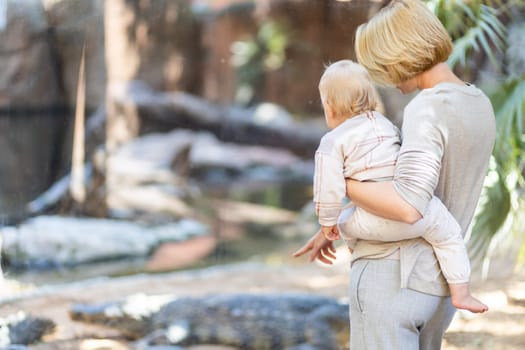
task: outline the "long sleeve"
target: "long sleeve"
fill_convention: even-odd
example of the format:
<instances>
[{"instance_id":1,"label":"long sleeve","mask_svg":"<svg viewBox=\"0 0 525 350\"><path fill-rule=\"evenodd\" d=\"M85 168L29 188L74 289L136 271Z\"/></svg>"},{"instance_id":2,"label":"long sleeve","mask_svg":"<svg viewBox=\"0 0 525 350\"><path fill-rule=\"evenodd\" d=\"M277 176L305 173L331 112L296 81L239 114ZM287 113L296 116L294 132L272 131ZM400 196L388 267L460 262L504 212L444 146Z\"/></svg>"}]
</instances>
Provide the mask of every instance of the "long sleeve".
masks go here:
<instances>
[{"instance_id":1,"label":"long sleeve","mask_svg":"<svg viewBox=\"0 0 525 350\"><path fill-rule=\"evenodd\" d=\"M401 197L423 214L435 191L439 179L446 135L439 126L439 116L434 115L436 110L429 104L419 103L414 105L409 105L405 110L404 120L402 130L403 139L395 171L393 182L394 187Z\"/></svg>"},{"instance_id":2,"label":"long sleeve","mask_svg":"<svg viewBox=\"0 0 525 350\"><path fill-rule=\"evenodd\" d=\"M313 201L314 201L319 222L322 226L330 226L335 225L342 208L342 201L346 194L346 186L343 171L343 162L342 155L339 155L332 144L327 139L323 139L315 155L315 164L314 185L313 189L314 195Z\"/></svg>"}]
</instances>

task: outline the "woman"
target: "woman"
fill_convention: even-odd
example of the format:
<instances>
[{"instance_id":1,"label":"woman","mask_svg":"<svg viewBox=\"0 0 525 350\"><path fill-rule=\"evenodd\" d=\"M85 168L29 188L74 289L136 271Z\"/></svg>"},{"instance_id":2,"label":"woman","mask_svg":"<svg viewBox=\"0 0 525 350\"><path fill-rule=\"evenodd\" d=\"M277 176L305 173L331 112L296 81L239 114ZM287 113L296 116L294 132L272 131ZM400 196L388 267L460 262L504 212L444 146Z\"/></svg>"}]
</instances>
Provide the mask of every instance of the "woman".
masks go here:
<instances>
[{"instance_id":1,"label":"woman","mask_svg":"<svg viewBox=\"0 0 525 350\"><path fill-rule=\"evenodd\" d=\"M443 26L420 0L394 0L358 29L356 36L356 52L359 63L366 67L373 79L377 82L397 87L403 93L421 91L405 108L402 131L403 141L393 181L385 182L367 182L347 181L347 194L357 206L379 216L409 223L419 220L433 194L440 198L459 223L464 235L472 219L495 140L495 121L492 107L487 97L476 87L460 80L445 63L452 50L451 40ZM390 243L359 240L352 254L350 290L351 349L440 349L443 335L452 320L455 310L451 304L448 289L430 245L420 238ZM310 260L317 259L329 265L335 257L333 245L319 232L294 254L298 256L310 252Z\"/></svg>"}]
</instances>

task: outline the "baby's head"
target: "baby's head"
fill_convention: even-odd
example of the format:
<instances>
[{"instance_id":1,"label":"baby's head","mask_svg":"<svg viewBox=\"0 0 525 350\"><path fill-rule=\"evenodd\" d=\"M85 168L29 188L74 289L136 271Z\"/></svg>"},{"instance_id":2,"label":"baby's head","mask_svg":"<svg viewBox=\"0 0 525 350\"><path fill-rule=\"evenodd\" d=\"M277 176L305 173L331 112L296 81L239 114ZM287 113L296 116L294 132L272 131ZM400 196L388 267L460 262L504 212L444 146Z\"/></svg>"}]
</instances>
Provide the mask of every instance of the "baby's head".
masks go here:
<instances>
[{"instance_id":1,"label":"baby's head","mask_svg":"<svg viewBox=\"0 0 525 350\"><path fill-rule=\"evenodd\" d=\"M322 76L319 83L319 90L323 106L328 127L332 129L351 117L369 111L375 110L378 104L378 97L368 73L364 67L350 60L340 60L328 66Z\"/></svg>"}]
</instances>

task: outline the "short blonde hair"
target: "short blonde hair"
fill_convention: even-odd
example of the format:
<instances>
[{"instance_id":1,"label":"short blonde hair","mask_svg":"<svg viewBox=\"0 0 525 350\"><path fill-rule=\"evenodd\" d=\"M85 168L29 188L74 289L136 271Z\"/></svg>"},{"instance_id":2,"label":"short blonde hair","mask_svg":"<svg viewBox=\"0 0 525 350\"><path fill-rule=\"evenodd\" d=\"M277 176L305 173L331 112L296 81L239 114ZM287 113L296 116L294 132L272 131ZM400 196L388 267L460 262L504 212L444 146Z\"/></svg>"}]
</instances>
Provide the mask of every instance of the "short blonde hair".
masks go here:
<instances>
[{"instance_id":1,"label":"short blonde hair","mask_svg":"<svg viewBox=\"0 0 525 350\"><path fill-rule=\"evenodd\" d=\"M447 61L453 49L451 38L438 18L419 0L393 0L386 7L382 9L367 22L358 27L356 34L355 49L358 60L369 72L373 80L381 84L396 85L424 72L441 62Z\"/></svg>"},{"instance_id":2,"label":"short blonde hair","mask_svg":"<svg viewBox=\"0 0 525 350\"><path fill-rule=\"evenodd\" d=\"M337 117L350 117L368 111L375 110L378 103L378 95L366 70L364 67L350 60L340 60L328 66L322 76L319 83L319 90L322 100L328 103Z\"/></svg>"}]
</instances>

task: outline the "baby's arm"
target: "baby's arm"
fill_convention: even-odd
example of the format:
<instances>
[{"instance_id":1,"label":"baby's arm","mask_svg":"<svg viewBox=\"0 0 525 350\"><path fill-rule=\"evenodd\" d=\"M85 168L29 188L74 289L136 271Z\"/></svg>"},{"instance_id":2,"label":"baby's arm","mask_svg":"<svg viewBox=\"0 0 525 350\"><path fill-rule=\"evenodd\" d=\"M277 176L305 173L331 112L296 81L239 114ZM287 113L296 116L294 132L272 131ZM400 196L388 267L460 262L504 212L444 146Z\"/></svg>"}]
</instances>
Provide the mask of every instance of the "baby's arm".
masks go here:
<instances>
[{"instance_id":1,"label":"baby's arm","mask_svg":"<svg viewBox=\"0 0 525 350\"><path fill-rule=\"evenodd\" d=\"M338 229L336 225L332 225L334 226L321 226L321 230L324 236L329 240L334 241L339 239L340 238Z\"/></svg>"},{"instance_id":2,"label":"baby's arm","mask_svg":"<svg viewBox=\"0 0 525 350\"><path fill-rule=\"evenodd\" d=\"M328 235L333 237L334 232L338 236L336 224L341 208L342 199L345 195L345 180L343 174L343 161L342 156L338 156L330 139L325 136L322 140L315 156L314 186L313 187L315 206L321 229L309 239L310 240L292 255L298 257L308 253L310 254L310 261L317 259L322 262L328 264L332 264L335 257L335 250L332 240L328 239Z\"/></svg>"},{"instance_id":3,"label":"baby's arm","mask_svg":"<svg viewBox=\"0 0 525 350\"><path fill-rule=\"evenodd\" d=\"M313 200L315 204L315 210L318 217L319 224L323 227L323 232L332 232L342 208L342 201L345 196L346 187L345 180L343 173L343 158L337 151L329 139L325 137L321 141L320 145L315 156L315 166L313 192Z\"/></svg>"}]
</instances>

